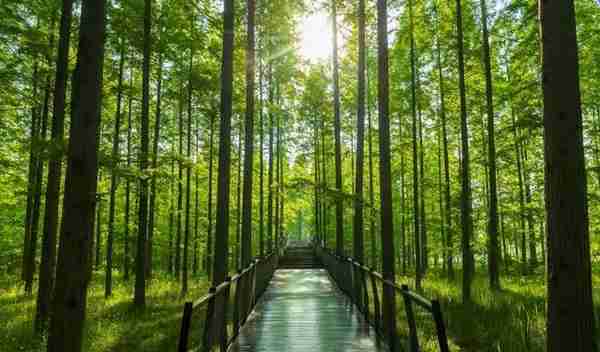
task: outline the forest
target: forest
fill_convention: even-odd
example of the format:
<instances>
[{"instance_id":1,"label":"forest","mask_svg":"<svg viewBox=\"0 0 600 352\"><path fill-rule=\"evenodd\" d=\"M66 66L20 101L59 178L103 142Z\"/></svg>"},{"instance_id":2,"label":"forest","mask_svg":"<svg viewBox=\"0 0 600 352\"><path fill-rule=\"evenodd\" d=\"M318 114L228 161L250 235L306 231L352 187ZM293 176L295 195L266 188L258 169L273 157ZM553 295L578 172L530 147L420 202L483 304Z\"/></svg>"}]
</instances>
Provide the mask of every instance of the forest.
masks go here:
<instances>
[{"instance_id":1,"label":"forest","mask_svg":"<svg viewBox=\"0 0 600 352\"><path fill-rule=\"evenodd\" d=\"M598 351L600 320L600 179L600 4L595 0L561 1L509 0L3 0L0 7L0 267L0 351L175 351L183 302L198 299L255 260L276 252L286 239L307 240L370 267L389 281L407 284L418 293L441 300L451 351ZM437 351L432 328L423 323L422 351ZM383 307L394 299L383 293Z\"/></svg>"}]
</instances>

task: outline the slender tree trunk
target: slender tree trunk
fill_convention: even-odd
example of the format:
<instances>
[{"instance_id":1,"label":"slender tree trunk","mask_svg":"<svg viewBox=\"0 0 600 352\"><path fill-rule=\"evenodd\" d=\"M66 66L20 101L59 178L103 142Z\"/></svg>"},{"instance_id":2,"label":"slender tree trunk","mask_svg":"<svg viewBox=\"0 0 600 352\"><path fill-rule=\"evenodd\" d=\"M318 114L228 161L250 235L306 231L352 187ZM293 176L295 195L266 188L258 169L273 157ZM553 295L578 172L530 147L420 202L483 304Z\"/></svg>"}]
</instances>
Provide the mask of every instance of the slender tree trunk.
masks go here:
<instances>
[{"instance_id":1,"label":"slender tree trunk","mask_svg":"<svg viewBox=\"0 0 600 352\"><path fill-rule=\"evenodd\" d=\"M128 282L130 274L130 255L129 251L130 233L130 229L131 187L131 181L129 177L126 178L125 199L125 209L124 220L125 224L124 237L124 253L123 257L124 263L123 262L124 270L124 280ZM127 168L131 169L131 161L132 147L131 143L132 139L132 101L133 99L132 94L130 91L128 105L127 140ZM131 66L130 71L129 87L132 87L133 81L133 66Z\"/></svg>"},{"instance_id":2,"label":"slender tree trunk","mask_svg":"<svg viewBox=\"0 0 600 352\"><path fill-rule=\"evenodd\" d=\"M93 225L95 194L97 185L98 129L100 123L101 109L102 65L104 51L105 25L105 1L83 0L81 8L81 18L77 67L73 81L73 96L71 113L70 138L63 206L63 219L68 219L62 223L56 280L56 284L47 349L48 352L81 352L86 305L89 261L89 250Z\"/></svg>"},{"instance_id":3,"label":"slender tree trunk","mask_svg":"<svg viewBox=\"0 0 600 352\"><path fill-rule=\"evenodd\" d=\"M436 51L438 75L439 79L440 112L440 116L442 129L443 153L444 165L444 178L445 220L444 224L446 237L444 245L446 252L445 259L448 278L454 279L453 258L452 219L452 212L450 186L450 179L448 143L447 125L445 101L445 93L444 78L442 69L440 36L438 26L437 46Z\"/></svg>"},{"instance_id":4,"label":"slender tree trunk","mask_svg":"<svg viewBox=\"0 0 600 352\"><path fill-rule=\"evenodd\" d=\"M26 215L24 221L24 237L22 258L22 279L25 283L25 293L30 295L32 290L35 261L35 257L30 256L31 248L37 246L37 243L32 243L31 233L32 229L32 219L34 190L37 178L37 160L38 156L36 150L36 144L39 137L40 121L38 98L39 64L37 55L34 55L34 63L32 79L32 100L31 115L30 136L29 140L30 144L29 156L28 177L27 198Z\"/></svg>"},{"instance_id":5,"label":"slender tree trunk","mask_svg":"<svg viewBox=\"0 0 600 352\"><path fill-rule=\"evenodd\" d=\"M29 294L32 292L34 276L36 255L39 230L39 223L41 203L42 185L44 169L44 158L38 155L35 159L35 174L32 197L32 204L30 224L30 233L27 259L29 269L26 276L25 285L25 292ZM46 141L47 128L49 113L50 86L51 84L50 75L46 73L43 104L39 123L41 123L40 129L37 133L38 138L34 143L42 144ZM54 47L51 43L50 47ZM53 43L53 38L50 42ZM38 150L37 153L41 154Z\"/></svg>"},{"instance_id":6,"label":"slender tree trunk","mask_svg":"<svg viewBox=\"0 0 600 352\"><path fill-rule=\"evenodd\" d=\"M486 91L487 122L488 150L489 200L488 237L489 235L488 250L488 268L490 284L491 289L500 289L499 268L498 218L498 204L497 195L495 135L494 120L493 92L491 59L487 20L487 13L486 0L480 0L483 38L483 57L485 73Z\"/></svg>"},{"instance_id":7,"label":"slender tree trunk","mask_svg":"<svg viewBox=\"0 0 600 352\"><path fill-rule=\"evenodd\" d=\"M221 117L220 121L218 178L217 199L216 234L215 249L215 257L213 269L213 287L225 281L228 271L228 252L229 220L231 155L231 128L233 81L233 58L234 36L234 0L224 0L224 8L223 17L224 21L223 30L223 49L222 64L221 87Z\"/></svg>"},{"instance_id":8,"label":"slender tree trunk","mask_svg":"<svg viewBox=\"0 0 600 352\"><path fill-rule=\"evenodd\" d=\"M264 155L263 157L264 149L264 123L263 119L264 115L263 106L263 82L264 76L262 60L259 60L260 67L259 70L259 92L260 96L259 100L260 106L259 110L260 144L259 154L260 156L259 163L260 161L259 188L259 254L261 258L265 255L264 226Z\"/></svg>"},{"instance_id":9,"label":"slender tree trunk","mask_svg":"<svg viewBox=\"0 0 600 352\"><path fill-rule=\"evenodd\" d=\"M529 248L530 250L529 265L532 271L537 267L538 263L537 258L537 252L536 247L537 243L535 232L535 228L532 210L532 197L530 181L530 173L528 167L528 163L527 146L522 144L521 153L522 151L523 169L523 174L525 194L526 209L525 214L527 220L527 224L529 235Z\"/></svg>"},{"instance_id":10,"label":"slender tree trunk","mask_svg":"<svg viewBox=\"0 0 600 352\"><path fill-rule=\"evenodd\" d=\"M195 193L194 208L194 239L193 260L192 271L194 276L197 275L198 269L198 259L199 255L198 251L199 243L199 183L199 174L195 167L194 174L195 182L194 189ZM196 161L199 154L200 135L200 131L197 122L196 124L196 142L195 149Z\"/></svg>"},{"instance_id":11,"label":"slender tree trunk","mask_svg":"<svg viewBox=\"0 0 600 352\"><path fill-rule=\"evenodd\" d=\"M464 45L463 35L462 12L461 0L456 0L456 18L458 47L457 51L459 71L460 118L461 134L461 154L462 158L461 173L461 211L462 237L461 239L463 267L462 296L463 302L470 302L471 298L471 287L474 270L474 262L471 245L473 229L472 216L472 202L470 172L469 148L465 80Z\"/></svg>"},{"instance_id":12,"label":"slender tree trunk","mask_svg":"<svg viewBox=\"0 0 600 352\"><path fill-rule=\"evenodd\" d=\"M255 88L255 16L256 6L254 0L247 0L247 7L248 18L247 29L246 75L246 107L245 122L244 171L243 203L242 226L242 244L241 257L242 267L246 267L250 265L252 254L252 195L254 159L254 122ZM243 311L247 311L247 306Z\"/></svg>"},{"instance_id":13,"label":"slender tree trunk","mask_svg":"<svg viewBox=\"0 0 600 352\"><path fill-rule=\"evenodd\" d=\"M171 161L171 167L169 187L169 207L168 230L168 253L167 257L168 267L167 266L168 273L174 274L173 249L174 212L175 205L174 196L174 183L173 179L175 178L175 161L174 157ZM172 155L175 155L175 142L171 142L171 149Z\"/></svg>"},{"instance_id":14,"label":"slender tree trunk","mask_svg":"<svg viewBox=\"0 0 600 352\"><path fill-rule=\"evenodd\" d=\"M72 1L66 0L63 4L61 18L56 66L55 84L53 102L53 117L51 130L51 143L61 152L55 152L51 155L49 163L46 193L46 203L44 217L41 260L40 261L38 295L36 305L35 331L39 333L46 329L46 324L48 320L51 306L51 296L53 292L56 257L56 240L59 216L60 184L62 173L62 147L64 131L65 99L66 95L68 75L68 56L72 5Z\"/></svg>"},{"instance_id":15,"label":"slender tree trunk","mask_svg":"<svg viewBox=\"0 0 600 352\"><path fill-rule=\"evenodd\" d=\"M239 127L238 142L238 147L237 154L238 158L237 162L236 203L236 241L234 259L234 268L241 269L241 259L240 255L241 245L241 215L242 211L241 207L242 177L242 162L243 158L242 153L242 146L243 142L242 140L243 126L241 123Z\"/></svg>"},{"instance_id":16,"label":"slender tree trunk","mask_svg":"<svg viewBox=\"0 0 600 352\"><path fill-rule=\"evenodd\" d=\"M363 225L364 221L363 214L363 186L364 164L364 139L365 117L365 21L365 0L359 0L358 9L358 42L359 46L358 55L358 72L357 101L357 128L356 151L356 174L355 189L354 220L353 253L354 259L361 263L364 261L363 236ZM360 293L357 297L361 297Z\"/></svg>"},{"instance_id":17,"label":"slender tree trunk","mask_svg":"<svg viewBox=\"0 0 600 352\"><path fill-rule=\"evenodd\" d=\"M208 222L207 237L206 260L206 264L209 280L212 276L213 250L213 234L212 230L213 226L213 177L214 133L214 126L215 118L211 115L209 126L209 160L208 191L207 218Z\"/></svg>"},{"instance_id":18,"label":"slender tree trunk","mask_svg":"<svg viewBox=\"0 0 600 352\"><path fill-rule=\"evenodd\" d=\"M333 44L333 83L334 105L334 129L335 151L335 181L337 192L343 192L342 176L341 145L341 129L339 79L338 48L337 43L337 10L336 1L332 0L332 22ZM336 253L339 255L344 255L344 236L343 231L344 227L343 214L343 202L341 197L336 197Z\"/></svg>"},{"instance_id":19,"label":"slender tree trunk","mask_svg":"<svg viewBox=\"0 0 600 352\"><path fill-rule=\"evenodd\" d=\"M270 254L273 249L273 151L273 137L274 139L273 130L273 114L272 110L273 102L273 78L272 65L270 62L269 67L269 113L269 149L268 172L268 195L267 224L268 242L267 249Z\"/></svg>"},{"instance_id":20,"label":"slender tree trunk","mask_svg":"<svg viewBox=\"0 0 600 352\"><path fill-rule=\"evenodd\" d=\"M181 97L180 100L178 126L179 136L178 155L179 159L178 168L178 192L177 196L176 229L175 252L175 261L174 265L175 269L175 278L179 281L181 269L181 251L182 229L183 196L183 170L184 166L181 160L183 156L183 138L184 134L183 129L183 100ZM183 85L180 90L183 96Z\"/></svg>"},{"instance_id":21,"label":"slender tree trunk","mask_svg":"<svg viewBox=\"0 0 600 352\"><path fill-rule=\"evenodd\" d=\"M191 194L191 166L186 166L186 179L185 212L183 260L182 265L182 296L186 294L188 290L189 262L190 222ZM192 108L193 90L192 81L193 59L194 53L193 46L190 42L190 50L188 80L187 132L187 141L186 156L189 162L191 159L191 142L192 132L191 128L192 124ZM193 34L194 14L192 17L190 30Z\"/></svg>"},{"instance_id":22,"label":"slender tree trunk","mask_svg":"<svg viewBox=\"0 0 600 352\"><path fill-rule=\"evenodd\" d=\"M420 201L419 196L420 195L419 188L420 185L418 167L417 140L418 135L417 124L417 75L415 46L414 33L413 5L412 0L409 0L410 32L410 50L411 72L411 98L412 128L412 154L413 188L413 222L414 232L415 254L415 286L417 291L422 291L421 284L423 272L421 235L420 224L421 218L419 205Z\"/></svg>"},{"instance_id":23,"label":"slender tree trunk","mask_svg":"<svg viewBox=\"0 0 600 352\"><path fill-rule=\"evenodd\" d=\"M376 242L376 237L375 220L376 214L375 210L374 189L373 147L373 135L372 120L370 102L369 77L368 54L367 46L365 41L365 57L366 93L366 102L368 125L368 148L369 158L368 162L369 166L369 216L370 222L369 226L370 236L370 245L371 251L370 255L371 259L371 267L377 267Z\"/></svg>"},{"instance_id":24,"label":"slender tree trunk","mask_svg":"<svg viewBox=\"0 0 600 352\"><path fill-rule=\"evenodd\" d=\"M151 48L151 0L145 0L144 14L143 68L142 91L141 137L139 168L141 173L146 173L148 166L149 126L149 95ZM138 224L138 232L136 258L136 273L134 297L134 302L135 306L141 308L145 307L145 289L146 285L145 268L146 261L145 258L146 244L148 232L148 178L142 177L140 181Z\"/></svg>"},{"instance_id":25,"label":"slender tree trunk","mask_svg":"<svg viewBox=\"0 0 600 352\"><path fill-rule=\"evenodd\" d=\"M379 164L380 178L381 210L381 232L382 264L382 275L385 280L395 282L393 224L392 195L390 144L389 103L388 45L387 6L387 0L377 0L378 75L378 104L379 126L379 150L380 160ZM384 284L382 304L384 332L390 343L390 350L395 351L394 338L391 337L396 334L396 323L394 287Z\"/></svg>"},{"instance_id":26,"label":"slender tree trunk","mask_svg":"<svg viewBox=\"0 0 600 352\"><path fill-rule=\"evenodd\" d=\"M157 99L156 104L154 132L152 156L152 163L153 175L151 179L149 207L149 217L148 234L146 256L146 279L152 279L153 245L157 209L156 200L157 187L156 182L156 176L153 174L157 171L158 165L158 149L160 137L161 116L162 80L163 53L159 51L158 56L158 69L157 74L158 78L157 85Z\"/></svg>"},{"instance_id":27,"label":"slender tree trunk","mask_svg":"<svg viewBox=\"0 0 600 352\"><path fill-rule=\"evenodd\" d=\"M544 126L547 232L548 249L547 288L548 293L547 326L547 352L566 351L598 351L595 336L592 291L588 220L587 188L582 128L581 104L578 68L578 56L574 2L540 2L543 68Z\"/></svg>"},{"instance_id":28,"label":"slender tree trunk","mask_svg":"<svg viewBox=\"0 0 600 352\"><path fill-rule=\"evenodd\" d=\"M109 209L108 231L107 238L106 266L105 279L105 298L112 296L112 276L114 228L116 207L116 193L118 186L117 170L113 170L111 177ZM117 101L114 132L111 158L116 168L119 164L120 154L120 138L121 116L121 106L123 90L123 73L125 57L125 49L124 40L121 38L120 49L119 74L118 78L117 95Z\"/></svg>"}]
</instances>

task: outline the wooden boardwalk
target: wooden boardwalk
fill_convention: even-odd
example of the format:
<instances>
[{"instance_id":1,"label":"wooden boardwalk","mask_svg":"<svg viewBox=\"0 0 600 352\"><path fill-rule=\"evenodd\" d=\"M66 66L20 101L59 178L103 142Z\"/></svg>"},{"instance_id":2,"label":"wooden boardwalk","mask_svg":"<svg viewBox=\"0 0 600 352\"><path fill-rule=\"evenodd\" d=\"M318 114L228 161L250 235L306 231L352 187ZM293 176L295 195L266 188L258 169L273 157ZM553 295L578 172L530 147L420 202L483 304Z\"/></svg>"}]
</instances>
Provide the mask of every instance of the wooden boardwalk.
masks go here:
<instances>
[{"instance_id":1,"label":"wooden boardwalk","mask_svg":"<svg viewBox=\"0 0 600 352\"><path fill-rule=\"evenodd\" d=\"M387 351L384 345L377 339L373 328L366 323L358 311L344 295L332 283L326 271L322 269L313 269L303 270L292 269L288 270L277 270L267 290L237 338L228 351L241 352L315 352L322 351L337 352Z\"/></svg>"}]
</instances>

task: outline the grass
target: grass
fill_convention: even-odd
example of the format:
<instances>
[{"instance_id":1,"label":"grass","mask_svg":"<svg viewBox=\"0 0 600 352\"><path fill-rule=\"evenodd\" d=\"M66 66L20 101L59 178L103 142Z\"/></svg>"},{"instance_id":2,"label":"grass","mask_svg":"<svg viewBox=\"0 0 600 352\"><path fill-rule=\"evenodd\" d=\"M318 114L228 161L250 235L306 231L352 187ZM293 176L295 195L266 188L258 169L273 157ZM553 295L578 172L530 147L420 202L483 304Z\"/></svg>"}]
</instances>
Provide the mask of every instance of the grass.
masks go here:
<instances>
[{"instance_id":1,"label":"grass","mask_svg":"<svg viewBox=\"0 0 600 352\"><path fill-rule=\"evenodd\" d=\"M449 281L442 277L441 273L430 272L423 282L424 296L430 298L439 298L447 327L451 351L480 352L545 352L545 331L546 289L544 275L540 273L529 276L503 276L502 281L502 290L494 292L489 289L487 277L483 273L476 276L472 289L472 304L462 305L460 273L455 281ZM434 326L431 316L417 307L414 312L418 313L417 322L421 347L423 351L438 351ZM400 336L408 336L403 301L398 300L398 319ZM594 302L600 303L600 273L593 273ZM397 281L413 283L412 277L399 277ZM596 317L600 316L600 306L596 305Z\"/></svg>"},{"instance_id":2,"label":"grass","mask_svg":"<svg viewBox=\"0 0 600 352\"><path fill-rule=\"evenodd\" d=\"M92 352L119 351L175 351L179 333L181 314L184 301L197 299L206 294L208 289L207 278L203 276L191 278L188 294L183 298L180 294L180 285L167 276L157 273L148 286L147 293L146 309L139 311L133 307L133 277L130 282L125 282L120 275L116 273L113 297L105 300L103 284L104 280L103 271L95 272L88 294L87 315L84 333L84 351ZM45 351L45 338L34 338L32 321L35 310L35 295L29 296L24 295L22 286L15 284L16 278L5 276L0 278L0 319L0 344L2 350L11 351Z\"/></svg>"},{"instance_id":3,"label":"grass","mask_svg":"<svg viewBox=\"0 0 600 352\"><path fill-rule=\"evenodd\" d=\"M542 273L529 276L502 276L502 291L490 291L485 273L476 275L473 285L473 302L469 305L462 305L459 272L455 281L447 281L440 272L431 270L423 281L424 297L440 299L449 337L451 351L480 352L545 352L545 315L546 295L545 282ZM133 281L125 282L118 273L115 279L114 295L109 300L104 299L103 272L95 272L88 295L87 320L84 333L84 352L117 351L174 351L179 332L182 307L185 300L194 300L206 294L208 287L206 276L192 278L189 293L183 299L180 295L180 284L157 272L147 289L147 308L141 312L132 307ZM45 340L34 338L32 320L35 308L35 296L26 296L14 276L2 275L0 279L0 339L1 350L9 351L43 351ZM415 305L421 351L438 351L434 325L430 315ZM397 295L398 329L400 335L405 338L408 334L402 298ZM595 272L593 276L594 302L600 303L600 272ZM402 283L412 283L412 277L399 276L397 282ZM595 306L596 316L600 316L600 306Z\"/></svg>"}]
</instances>

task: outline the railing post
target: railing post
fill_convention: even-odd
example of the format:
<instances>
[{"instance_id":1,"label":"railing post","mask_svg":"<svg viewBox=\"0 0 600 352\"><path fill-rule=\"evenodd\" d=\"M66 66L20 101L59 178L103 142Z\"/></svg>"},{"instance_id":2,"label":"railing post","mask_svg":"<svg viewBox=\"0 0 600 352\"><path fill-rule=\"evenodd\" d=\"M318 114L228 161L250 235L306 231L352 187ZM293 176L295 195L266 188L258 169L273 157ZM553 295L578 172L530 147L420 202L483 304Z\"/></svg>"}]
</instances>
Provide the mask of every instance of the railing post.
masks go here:
<instances>
[{"instance_id":1,"label":"railing post","mask_svg":"<svg viewBox=\"0 0 600 352\"><path fill-rule=\"evenodd\" d=\"M228 285L224 288L224 292L222 300L223 302L223 307L222 311L223 313L221 322L222 321L220 341L220 352L227 352L228 342L227 320L228 312L228 308L230 296L231 282L231 277L227 277L225 281Z\"/></svg>"},{"instance_id":2,"label":"railing post","mask_svg":"<svg viewBox=\"0 0 600 352\"><path fill-rule=\"evenodd\" d=\"M441 309L440 304L438 300L432 300L432 312L436 327L437 334L439 346L440 348L440 352L449 352L449 348L447 338L444 322Z\"/></svg>"},{"instance_id":3,"label":"railing post","mask_svg":"<svg viewBox=\"0 0 600 352\"><path fill-rule=\"evenodd\" d=\"M208 301L205 324L204 325L204 332L202 341L202 351L209 351L212 349L213 341L213 333L215 328L213 319L214 319L215 306L216 294L215 296L216 290L215 286L209 289L209 295L211 295Z\"/></svg>"},{"instance_id":4,"label":"railing post","mask_svg":"<svg viewBox=\"0 0 600 352\"><path fill-rule=\"evenodd\" d=\"M380 322L381 318L380 310L380 306L378 293L377 286L374 273L374 269L372 267L370 273L370 274L372 290L373 294L374 310L374 316L373 318L376 331L381 334L382 333L381 328Z\"/></svg>"},{"instance_id":5,"label":"railing post","mask_svg":"<svg viewBox=\"0 0 600 352\"><path fill-rule=\"evenodd\" d=\"M244 279L241 275L242 271L238 269L238 274L239 276L235 286L233 314L233 336L237 336L240 326L240 311L241 309L243 312L244 304L240 301L246 298L240 295L240 291L244 291Z\"/></svg>"},{"instance_id":6,"label":"railing post","mask_svg":"<svg viewBox=\"0 0 600 352\"><path fill-rule=\"evenodd\" d=\"M407 285L402 285L401 290L402 288L402 293L405 304L408 325L409 327L409 352L419 352L419 346L415 320L414 313L412 307L412 303L408 293L409 290Z\"/></svg>"},{"instance_id":7,"label":"railing post","mask_svg":"<svg viewBox=\"0 0 600 352\"><path fill-rule=\"evenodd\" d=\"M189 333L191 321L192 312L193 304L192 302L185 302L184 306L184 310L181 324L180 339L179 337L178 350L180 352L186 352L188 348Z\"/></svg>"}]
</instances>

